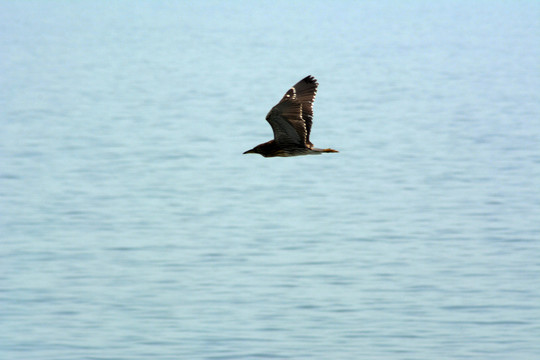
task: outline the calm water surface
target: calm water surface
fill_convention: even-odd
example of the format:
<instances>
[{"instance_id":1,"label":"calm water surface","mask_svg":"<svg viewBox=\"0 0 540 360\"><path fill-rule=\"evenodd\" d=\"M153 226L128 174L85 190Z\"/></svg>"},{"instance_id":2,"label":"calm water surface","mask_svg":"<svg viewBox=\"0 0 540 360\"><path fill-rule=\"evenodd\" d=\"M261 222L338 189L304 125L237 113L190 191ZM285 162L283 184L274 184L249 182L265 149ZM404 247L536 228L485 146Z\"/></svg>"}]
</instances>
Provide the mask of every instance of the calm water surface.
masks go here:
<instances>
[{"instance_id":1,"label":"calm water surface","mask_svg":"<svg viewBox=\"0 0 540 360\"><path fill-rule=\"evenodd\" d=\"M357 2L106 2L0 1L0 359L261 359L540 359L540 79L540 7L537 1ZM338 148L340 154L280 159L241 155L246 150L272 137L264 116L291 85L310 73L319 80L312 140L316 146Z\"/></svg>"}]
</instances>

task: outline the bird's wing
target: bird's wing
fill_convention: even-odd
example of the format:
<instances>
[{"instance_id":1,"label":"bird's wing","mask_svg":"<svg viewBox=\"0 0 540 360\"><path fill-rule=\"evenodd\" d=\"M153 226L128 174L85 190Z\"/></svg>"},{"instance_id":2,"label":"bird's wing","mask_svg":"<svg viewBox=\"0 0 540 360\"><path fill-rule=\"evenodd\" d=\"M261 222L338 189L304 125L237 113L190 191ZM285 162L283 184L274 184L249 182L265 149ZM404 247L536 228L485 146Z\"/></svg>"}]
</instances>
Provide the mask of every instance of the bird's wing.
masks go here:
<instances>
[{"instance_id":1,"label":"bird's wing","mask_svg":"<svg viewBox=\"0 0 540 360\"><path fill-rule=\"evenodd\" d=\"M302 107L302 112L301 116L305 124L306 133L305 137L306 137L305 141L308 147L312 146L309 137L313 119L313 104L316 94L318 85L317 81L313 76L309 75L297 83L289 89L281 100L280 103L288 99L293 99L300 103Z\"/></svg>"},{"instance_id":2,"label":"bird's wing","mask_svg":"<svg viewBox=\"0 0 540 360\"><path fill-rule=\"evenodd\" d=\"M274 134L274 141L279 144L284 145L292 145L305 146L306 136L306 128L304 120L302 118L302 104L290 98L283 100L271 109L266 118L273 130Z\"/></svg>"}]
</instances>

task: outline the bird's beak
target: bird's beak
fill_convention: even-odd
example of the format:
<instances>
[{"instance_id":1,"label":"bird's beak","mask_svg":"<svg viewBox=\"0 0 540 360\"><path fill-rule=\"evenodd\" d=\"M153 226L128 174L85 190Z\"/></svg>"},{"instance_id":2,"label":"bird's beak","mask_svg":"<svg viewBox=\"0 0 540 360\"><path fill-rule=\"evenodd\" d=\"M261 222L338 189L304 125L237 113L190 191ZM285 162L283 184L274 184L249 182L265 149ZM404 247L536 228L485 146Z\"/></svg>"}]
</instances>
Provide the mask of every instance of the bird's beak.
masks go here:
<instances>
[{"instance_id":1,"label":"bird's beak","mask_svg":"<svg viewBox=\"0 0 540 360\"><path fill-rule=\"evenodd\" d=\"M255 150L254 152L252 148L251 150L246 151L242 154L246 154L255 153Z\"/></svg>"}]
</instances>

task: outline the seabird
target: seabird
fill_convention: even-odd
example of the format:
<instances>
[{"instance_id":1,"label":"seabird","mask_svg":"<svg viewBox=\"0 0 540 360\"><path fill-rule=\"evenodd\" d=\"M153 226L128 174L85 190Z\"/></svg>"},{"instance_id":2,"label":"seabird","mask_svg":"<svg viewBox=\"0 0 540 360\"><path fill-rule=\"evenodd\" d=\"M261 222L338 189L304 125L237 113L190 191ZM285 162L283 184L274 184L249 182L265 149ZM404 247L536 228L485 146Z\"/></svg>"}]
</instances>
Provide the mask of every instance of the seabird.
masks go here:
<instances>
[{"instance_id":1,"label":"seabird","mask_svg":"<svg viewBox=\"0 0 540 360\"><path fill-rule=\"evenodd\" d=\"M312 125L313 113L313 104L318 85L317 81L313 76L309 75L290 88L279 102L270 111L265 118L271 126L274 134L274 139L262 144L258 145L252 149L245 152L243 154L256 153L266 157L284 157L327 153L335 153L339 151L330 148L324 149L314 148L309 138Z\"/></svg>"}]
</instances>

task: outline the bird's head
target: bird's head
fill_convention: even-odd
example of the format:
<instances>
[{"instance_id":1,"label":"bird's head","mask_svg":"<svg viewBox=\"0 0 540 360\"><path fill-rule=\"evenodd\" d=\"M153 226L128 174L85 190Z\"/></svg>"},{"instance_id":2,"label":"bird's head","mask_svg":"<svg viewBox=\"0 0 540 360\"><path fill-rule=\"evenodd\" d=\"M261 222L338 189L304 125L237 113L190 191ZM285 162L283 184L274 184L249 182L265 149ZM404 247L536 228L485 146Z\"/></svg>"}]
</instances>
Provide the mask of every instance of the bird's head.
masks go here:
<instances>
[{"instance_id":1,"label":"bird's head","mask_svg":"<svg viewBox=\"0 0 540 360\"><path fill-rule=\"evenodd\" d=\"M257 146L252 149L246 151L242 154L261 154L260 150L260 146Z\"/></svg>"},{"instance_id":2,"label":"bird's head","mask_svg":"<svg viewBox=\"0 0 540 360\"><path fill-rule=\"evenodd\" d=\"M265 157L272 156L275 147L274 143L274 139L265 143L257 145L254 148L244 152L244 154L259 154Z\"/></svg>"}]
</instances>

